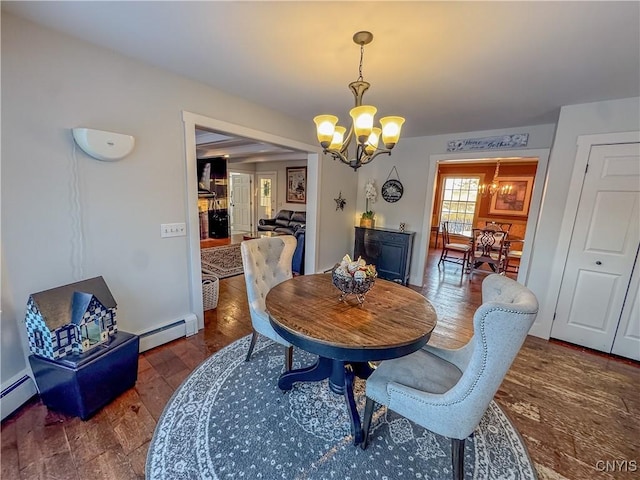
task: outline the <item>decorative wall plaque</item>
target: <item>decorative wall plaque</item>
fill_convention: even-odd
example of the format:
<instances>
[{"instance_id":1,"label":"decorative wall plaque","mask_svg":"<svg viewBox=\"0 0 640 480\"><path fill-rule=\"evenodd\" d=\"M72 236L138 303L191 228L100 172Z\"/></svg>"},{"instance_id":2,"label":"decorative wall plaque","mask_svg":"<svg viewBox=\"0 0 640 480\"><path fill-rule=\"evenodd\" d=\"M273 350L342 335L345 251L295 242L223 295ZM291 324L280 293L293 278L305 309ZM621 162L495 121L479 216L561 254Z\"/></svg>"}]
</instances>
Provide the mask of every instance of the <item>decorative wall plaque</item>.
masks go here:
<instances>
[{"instance_id":1,"label":"decorative wall plaque","mask_svg":"<svg viewBox=\"0 0 640 480\"><path fill-rule=\"evenodd\" d=\"M403 193L403 186L399 179L396 167L394 166L391 171L387 179L382 186L381 190L381 194L384 200L390 203L395 203L402 197ZM390 178L395 169L397 179L392 179Z\"/></svg>"},{"instance_id":2,"label":"decorative wall plaque","mask_svg":"<svg viewBox=\"0 0 640 480\"><path fill-rule=\"evenodd\" d=\"M522 133L520 134L504 135L500 136L477 138L469 139L453 140L448 142L447 152L477 150L488 150L509 148L524 147L528 145L528 133Z\"/></svg>"}]
</instances>

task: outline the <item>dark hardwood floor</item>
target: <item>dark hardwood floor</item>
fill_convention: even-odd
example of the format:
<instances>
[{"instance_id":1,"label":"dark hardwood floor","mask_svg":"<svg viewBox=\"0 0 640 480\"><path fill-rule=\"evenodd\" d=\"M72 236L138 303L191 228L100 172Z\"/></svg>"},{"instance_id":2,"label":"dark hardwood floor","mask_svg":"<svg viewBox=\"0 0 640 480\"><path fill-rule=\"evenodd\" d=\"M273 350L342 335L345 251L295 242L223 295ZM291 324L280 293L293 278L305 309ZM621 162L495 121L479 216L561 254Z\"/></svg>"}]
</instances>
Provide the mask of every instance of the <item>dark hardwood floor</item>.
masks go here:
<instances>
[{"instance_id":1,"label":"dark hardwood floor","mask_svg":"<svg viewBox=\"0 0 640 480\"><path fill-rule=\"evenodd\" d=\"M156 423L173 392L197 365L213 353L251 331L243 276L221 280L218 308L205 314L205 328L192 337L177 340L141 354L139 360L139 374L136 386L120 396L87 422L50 411L35 397L2 423L1 434L2 450L0 479L143 479L147 449ZM636 363L557 342L528 337L496 396L497 401L512 420L521 434L539 473L540 479L587 479L640 478L640 366ZM459 267L448 263L440 272L437 268L437 252L431 252L423 289L417 289L431 300L439 314L439 322L430 341L434 345L456 347L466 342L472 334L471 318L480 301L481 274L460 280Z\"/></svg>"}]
</instances>

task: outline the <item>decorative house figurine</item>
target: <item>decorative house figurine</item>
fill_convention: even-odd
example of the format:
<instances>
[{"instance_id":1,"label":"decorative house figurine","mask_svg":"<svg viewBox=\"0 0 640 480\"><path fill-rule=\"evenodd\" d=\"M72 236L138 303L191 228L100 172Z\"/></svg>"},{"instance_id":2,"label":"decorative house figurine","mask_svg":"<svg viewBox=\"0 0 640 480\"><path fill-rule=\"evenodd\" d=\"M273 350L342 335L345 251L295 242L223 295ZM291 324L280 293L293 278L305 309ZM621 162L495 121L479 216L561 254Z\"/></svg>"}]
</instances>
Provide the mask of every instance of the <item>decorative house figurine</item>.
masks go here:
<instances>
[{"instance_id":1,"label":"decorative house figurine","mask_svg":"<svg viewBox=\"0 0 640 480\"><path fill-rule=\"evenodd\" d=\"M86 420L119 395L136 384L138 366L139 336L118 330L116 323L116 303L103 278L96 277L30 295L25 319L31 353L29 361L42 401L48 408Z\"/></svg>"},{"instance_id":2,"label":"decorative house figurine","mask_svg":"<svg viewBox=\"0 0 640 480\"><path fill-rule=\"evenodd\" d=\"M30 350L33 354L56 361L69 355L84 353L106 342L117 333L116 314L116 303L103 278L101 276L33 294L29 297L25 320Z\"/></svg>"}]
</instances>

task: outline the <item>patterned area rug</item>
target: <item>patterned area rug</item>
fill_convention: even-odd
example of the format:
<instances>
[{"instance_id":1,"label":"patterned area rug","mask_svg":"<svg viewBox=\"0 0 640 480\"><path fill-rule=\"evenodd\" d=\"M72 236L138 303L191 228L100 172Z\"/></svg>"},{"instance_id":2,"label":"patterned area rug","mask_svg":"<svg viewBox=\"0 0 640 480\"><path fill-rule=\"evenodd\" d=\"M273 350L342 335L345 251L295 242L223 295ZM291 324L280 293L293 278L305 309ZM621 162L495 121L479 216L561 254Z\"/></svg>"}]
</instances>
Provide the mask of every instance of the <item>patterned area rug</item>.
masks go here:
<instances>
[{"instance_id":1,"label":"patterned area rug","mask_svg":"<svg viewBox=\"0 0 640 480\"><path fill-rule=\"evenodd\" d=\"M147 480L247 478L252 479L441 479L451 479L450 440L432 433L380 406L374 414L369 447L364 451L352 444L349 419L344 398L330 392L327 382L297 383L290 392L284 393L277 388L277 379L283 368L284 347L260 336L250 363L244 361L250 337L246 336L211 356L187 378L169 401L158 423L148 451L146 473ZM493 402L465 449L465 479L536 479L536 474L521 438L499 407ZM315 357L296 348L294 355L294 368L311 364ZM356 400L361 414L365 402L363 381L358 381L355 388Z\"/></svg>"},{"instance_id":2,"label":"patterned area rug","mask_svg":"<svg viewBox=\"0 0 640 480\"><path fill-rule=\"evenodd\" d=\"M202 270L213 273L220 278L224 278L242 274L243 270L240 247L240 243L228 245L201 249L201 256Z\"/></svg>"}]
</instances>

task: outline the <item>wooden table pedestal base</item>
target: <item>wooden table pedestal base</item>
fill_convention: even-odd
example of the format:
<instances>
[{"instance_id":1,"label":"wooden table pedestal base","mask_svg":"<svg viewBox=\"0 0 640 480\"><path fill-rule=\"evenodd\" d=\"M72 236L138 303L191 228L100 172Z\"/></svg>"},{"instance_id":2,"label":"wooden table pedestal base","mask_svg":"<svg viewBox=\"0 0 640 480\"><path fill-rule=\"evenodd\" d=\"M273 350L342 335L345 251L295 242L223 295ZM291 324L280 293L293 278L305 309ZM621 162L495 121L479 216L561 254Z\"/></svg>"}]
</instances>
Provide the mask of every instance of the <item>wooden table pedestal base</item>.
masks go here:
<instances>
[{"instance_id":1,"label":"wooden table pedestal base","mask_svg":"<svg viewBox=\"0 0 640 480\"><path fill-rule=\"evenodd\" d=\"M278 385L281 390L290 391L294 383L299 382L321 381L328 378L330 390L338 395L344 395L351 423L351 431L354 441L354 445L360 444L363 439L363 435L360 418L356 407L353 390L353 385L355 377L367 379L375 368L368 362L349 362L319 356L317 362L311 366L283 373L279 378Z\"/></svg>"}]
</instances>

